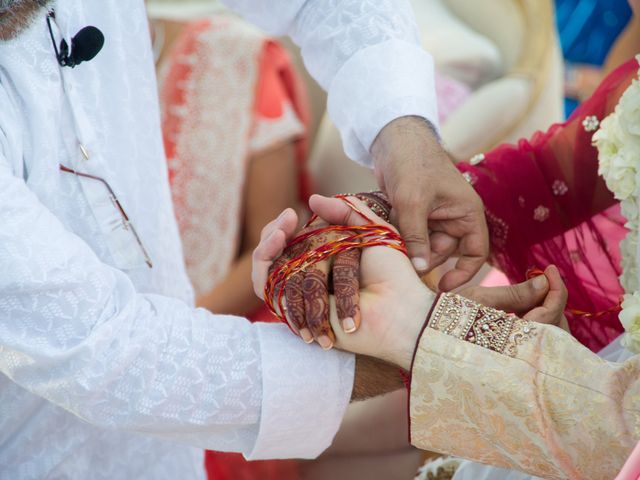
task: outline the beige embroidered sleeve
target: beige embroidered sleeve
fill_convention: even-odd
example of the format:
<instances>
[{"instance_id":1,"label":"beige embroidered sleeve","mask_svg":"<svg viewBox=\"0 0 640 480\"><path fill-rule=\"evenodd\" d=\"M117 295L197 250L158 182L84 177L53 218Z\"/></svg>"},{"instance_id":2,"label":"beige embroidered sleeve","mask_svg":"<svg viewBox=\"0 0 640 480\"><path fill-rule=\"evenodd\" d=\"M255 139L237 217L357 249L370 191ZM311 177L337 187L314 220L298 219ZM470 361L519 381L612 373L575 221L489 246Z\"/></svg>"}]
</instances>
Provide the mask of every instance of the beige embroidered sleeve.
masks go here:
<instances>
[{"instance_id":1,"label":"beige embroidered sleeve","mask_svg":"<svg viewBox=\"0 0 640 480\"><path fill-rule=\"evenodd\" d=\"M640 356L636 356L623 363L606 362L581 345L567 333L553 326L534 324L455 295L446 294L439 297L417 346L412 372L410 410L412 444L420 448L454 455L496 466L518 470L549 479L565 478L598 480L614 478L640 437Z\"/></svg>"}]
</instances>

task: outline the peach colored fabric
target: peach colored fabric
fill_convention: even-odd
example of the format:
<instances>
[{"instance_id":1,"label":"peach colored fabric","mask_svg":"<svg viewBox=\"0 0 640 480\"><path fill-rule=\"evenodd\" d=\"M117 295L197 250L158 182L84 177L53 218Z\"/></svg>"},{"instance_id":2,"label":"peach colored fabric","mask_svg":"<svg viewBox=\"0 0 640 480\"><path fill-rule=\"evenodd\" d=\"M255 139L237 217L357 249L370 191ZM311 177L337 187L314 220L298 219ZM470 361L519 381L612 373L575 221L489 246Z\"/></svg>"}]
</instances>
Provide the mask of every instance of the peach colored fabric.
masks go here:
<instances>
[{"instance_id":1,"label":"peach colored fabric","mask_svg":"<svg viewBox=\"0 0 640 480\"><path fill-rule=\"evenodd\" d=\"M304 90L283 47L233 16L220 15L190 23L185 27L160 75L160 94L164 140L175 211L180 230L188 273L198 295L209 291L226 276L238 252L242 232L243 200L248 160L250 156L288 141L295 141L301 199L306 200L310 189L305 163L307 151L306 130L309 114ZM206 452L205 463L209 478L217 480L268 479L291 480L299 478L297 461L266 461L246 462L241 454ZM266 308L246 313L254 321L277 321Z\"/></svg>"}]
</instances>

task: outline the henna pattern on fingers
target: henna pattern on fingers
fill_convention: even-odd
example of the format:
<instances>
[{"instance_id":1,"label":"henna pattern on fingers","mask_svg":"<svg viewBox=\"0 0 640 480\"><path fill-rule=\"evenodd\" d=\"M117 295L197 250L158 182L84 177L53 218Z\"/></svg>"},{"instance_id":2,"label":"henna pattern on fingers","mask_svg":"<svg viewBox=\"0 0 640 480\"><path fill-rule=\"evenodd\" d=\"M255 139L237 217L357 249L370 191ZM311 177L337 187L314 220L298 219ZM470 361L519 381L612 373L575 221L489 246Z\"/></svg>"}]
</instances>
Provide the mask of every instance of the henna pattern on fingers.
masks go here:
<instances>
[{"instance_id":1,"label":"henna pattern on fingers","mask_svg":"<svg viewBox=\"0 0 640 480\"><path fill-rule=\"evenodd\" d=\"M287 314L289 318L297 329L300 330L307 327L305 317L305 309L303 291L302 287L304 278L302 272L291 277L285 286L285 294Z\"/></svg>"},{"instance_id":2,"label":"henna pattern on fingers","mask_svg":"<svg viewBox=\"0 0 640 480\"><path fill-rule=\"evenodd\" d=\"M337 306L342 321L349 317L353 318L356 329L360 319L359 303L359 273L360 249L377 246L385 246L407 254L406 246L397 231L387 225L377 224L348 199L349 195L337 196L365 220L365 224L348 227L341 225L327 225L315 215L304 229L290 243L283 256L287 261L277 263L271 271L264 289L266 302L271 311L287 322L282 313L286 299L288 321L294 326L305 327L299 332L302 337L313 335L324 348L331 348L335 338L329 319L329 273L333 257L335 268L331 277L333 290L337 292ZM370 192L359 197L382 218L388 218L391 207L382 192ZM343 322L343 328L346 332L355 330L350 322Z\"/></svg>"},{"instance_id":3,"label":"henna pattern on fingers","mask_svg":"<svg viewBox=\"0 0 640 480\"><path fill-rule=\"evenodd\" d=\"M361 251L358 249L352 249L337 254L334 261L333 270L333 287L336 301L337 313L340 320L351 317L358 326L359 320L359 271Z\"/></svg>"},{"instance_id":4,"label":"henna pattern on fingers","mask_svg":"<svg viewBox=\"0 0 640 480\"><path fill-rule=\"evenodd\" d=\"M315 337L326 335L333 341L335 340L329 321L328 289L326 273L317 268L313 268L306 271L302 285L306 319L307 323Z\"/></svg>"}]
</instances>

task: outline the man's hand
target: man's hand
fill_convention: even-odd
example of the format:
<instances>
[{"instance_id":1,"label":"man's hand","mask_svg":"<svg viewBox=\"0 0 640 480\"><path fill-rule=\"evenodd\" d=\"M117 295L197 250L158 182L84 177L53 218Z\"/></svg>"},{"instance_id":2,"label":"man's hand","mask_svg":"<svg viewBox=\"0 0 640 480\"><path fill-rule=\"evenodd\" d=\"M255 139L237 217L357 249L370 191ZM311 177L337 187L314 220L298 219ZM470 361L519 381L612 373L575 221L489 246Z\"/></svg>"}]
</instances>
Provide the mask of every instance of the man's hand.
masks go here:
<instances>
[{"instance_id":1,"label":"man's hand","mask_svg":"<svg viewBox=\"0 0 640 480\"><path fill-rule=\"evenodd\" d=\"M552 265L547 268L543 274L520 284L496 287L485 287L479 286L463 289L459 294L484 305L515 314L524 319L539 323L554 325L570 333L568 323L564 313L568 296L568 291L556 266Z\"/></svg>"},{"instance_id":2,"label":"man's hand","mask_svg":"<svg viewBox=\"0 0 640 480\"><path fill-rule=\"evenodd\" d=\"M406 242L413 265L419 273L423 274L445 261L448 257L457 252L460 256L454 269L444 274L439 287L446 291L459 287L471 279L487 259L489 248L488 235L482 202L479 197L454 166L441 146L433 129L425 120L417 117L403 117L388 124L380 133L372 145L375 173L381 189L387 194L394 209L394 220Z\"/></svg>"}]
</instances>

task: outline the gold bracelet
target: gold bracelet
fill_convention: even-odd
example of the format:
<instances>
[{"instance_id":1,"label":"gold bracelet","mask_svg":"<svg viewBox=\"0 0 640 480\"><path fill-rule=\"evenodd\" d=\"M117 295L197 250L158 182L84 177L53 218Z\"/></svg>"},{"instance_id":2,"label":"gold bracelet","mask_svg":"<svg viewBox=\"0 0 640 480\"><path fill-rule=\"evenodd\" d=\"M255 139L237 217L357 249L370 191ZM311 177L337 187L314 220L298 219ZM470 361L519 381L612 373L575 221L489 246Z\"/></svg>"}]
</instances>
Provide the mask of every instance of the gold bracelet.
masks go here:
<instances>
[{"instance_id":1,"label":"gold bracelet","mask_svg":"<svg viewBox=\"0 0 640 480\"><path fill-rule=\"evenodd\" d=\"M380 191L371 191L369 192L364 192L353 194L343 194L346 196L353 196L364 202L371 211L385 221L389 222L392 207L388 199L384 193Z\"/></svg>"}]
</instances>

